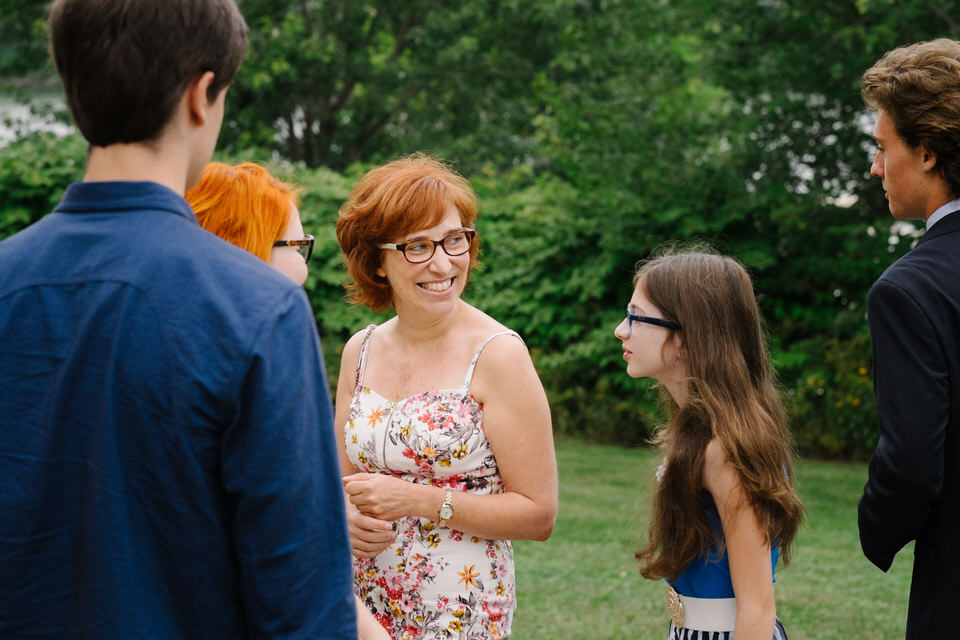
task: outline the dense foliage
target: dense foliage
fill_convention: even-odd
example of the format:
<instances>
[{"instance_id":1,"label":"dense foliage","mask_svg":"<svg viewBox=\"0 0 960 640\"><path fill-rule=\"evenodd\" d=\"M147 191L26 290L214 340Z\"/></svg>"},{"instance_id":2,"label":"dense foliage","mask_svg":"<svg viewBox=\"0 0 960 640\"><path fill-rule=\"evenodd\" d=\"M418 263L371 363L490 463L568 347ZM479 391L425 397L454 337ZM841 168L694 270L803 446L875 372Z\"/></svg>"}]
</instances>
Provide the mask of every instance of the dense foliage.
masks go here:
<instances>
[{"instance_id":1,"label":"dense foliage","mask_svg":"<svg viewBox=\"0 0 960 640\"><path fill-rule=\"evenodd\" d=\"M364 169L397 155L423 149L450 160L472 181L481 202L482 265L468 289L467 298L525 336L547 389L558 430L602 440L643 443L662 418L649 384L626 378L612 331L623 315L634 263L664 243L707 243L744 261L754 275L798 443L806 451L845 456L866 455L875 443L876 433L864 299L871 281L911 244L910 228L892 228L880 188L868 177L871 120L859 101L858 75L887 49L916 40L959 35L956 1L842 0L838 1L558 0L537 3L483 0L449 6L436 0L353 2L246 0L240 3L251 26L251 51L231 92L220 149L226 160L257 159L304 188L303 222L319 237L308 286L334 381L340 344L375 316L343 302L343 269L333 230L337 210ZM58 143L36 134L0 151L0 236L8 235L48 210L67 181L78 178L83 146L75 136Z\"/></svg>"}]
</instances>

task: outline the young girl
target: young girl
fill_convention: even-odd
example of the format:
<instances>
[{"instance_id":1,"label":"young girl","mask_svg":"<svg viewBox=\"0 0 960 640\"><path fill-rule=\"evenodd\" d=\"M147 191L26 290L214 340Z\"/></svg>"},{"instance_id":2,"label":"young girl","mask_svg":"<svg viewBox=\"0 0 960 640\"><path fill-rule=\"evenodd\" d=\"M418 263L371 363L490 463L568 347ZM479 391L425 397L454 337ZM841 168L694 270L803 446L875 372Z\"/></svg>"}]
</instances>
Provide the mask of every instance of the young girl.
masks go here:
<instances>
[{"instance_id":1,"label":"young girl","mask_svg":"<svg viewBox=\"0 0 960 640\"><path fill-rule=\"evenodd\" d=\"M788 563L790 547L804 511L791 483L791 444L784 413L773 379L751 280L742 266L733 259L707 253L681 253L656 257L642 264L634 279L634 292L627 309L627 316L614 331L622 343L628 376L654 378L660 383L669 407L669 423L658 437L666 455L658 476L647 546L635 554L642 563L641 573L648 579L667 578L670 639L783 640L787 637L776 616L773 582L779 550Z\"/></svg>"}]
</instances>

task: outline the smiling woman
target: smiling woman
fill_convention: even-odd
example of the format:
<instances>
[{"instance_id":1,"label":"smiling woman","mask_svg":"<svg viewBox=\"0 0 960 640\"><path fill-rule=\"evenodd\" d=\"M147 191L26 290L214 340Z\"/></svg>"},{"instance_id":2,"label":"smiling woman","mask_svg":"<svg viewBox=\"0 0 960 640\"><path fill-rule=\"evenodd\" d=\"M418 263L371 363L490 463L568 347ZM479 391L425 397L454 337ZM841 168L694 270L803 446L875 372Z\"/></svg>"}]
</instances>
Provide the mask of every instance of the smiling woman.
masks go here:
<instances>
[{"instance_id":1,"label":"smiling woman","mask_svg":"<svg viewBox=\"0 0 960 640\"><path fill-rule=\"evenodd\" d=\"M356 333L344 349L337 395L335 427L343 443L340 451L352 545L355 553L355 585L358 595L393 637L456 638L509 638L515 603L512 539L545 540L553 530L557 500L557 483L550 416L546 398L527 351L519 336L460 298L476 260L478 236L473 227L477 216L476 197L468 182L437 160L418 154L374 169L361 179L340 211L336 232L353 280L349 288L353 300L379 311L394 307L396 317Z\"/></svg>"}]
</instances>

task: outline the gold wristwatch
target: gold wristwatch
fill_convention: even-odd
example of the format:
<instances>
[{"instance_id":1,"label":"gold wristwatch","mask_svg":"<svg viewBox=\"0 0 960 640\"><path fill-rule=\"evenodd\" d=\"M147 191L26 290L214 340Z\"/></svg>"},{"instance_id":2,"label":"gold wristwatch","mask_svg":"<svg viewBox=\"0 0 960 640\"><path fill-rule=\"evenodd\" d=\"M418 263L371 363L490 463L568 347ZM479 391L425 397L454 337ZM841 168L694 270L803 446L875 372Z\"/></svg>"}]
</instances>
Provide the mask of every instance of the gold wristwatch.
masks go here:
<instances>
[{"instance_id":1,"label":"gold wristwatch","mask_svg":"<svg viewBox=\"0 0 960 640\"><path fill-rule=\"evenodd\" d=\"M437 512L438 514L438 519L437 524L442 527L446 525L449 520L454 516L454 510L452 504L453 494L453 490L447 490L445 494L444 500Z\"/></svg>"}]
</instances>

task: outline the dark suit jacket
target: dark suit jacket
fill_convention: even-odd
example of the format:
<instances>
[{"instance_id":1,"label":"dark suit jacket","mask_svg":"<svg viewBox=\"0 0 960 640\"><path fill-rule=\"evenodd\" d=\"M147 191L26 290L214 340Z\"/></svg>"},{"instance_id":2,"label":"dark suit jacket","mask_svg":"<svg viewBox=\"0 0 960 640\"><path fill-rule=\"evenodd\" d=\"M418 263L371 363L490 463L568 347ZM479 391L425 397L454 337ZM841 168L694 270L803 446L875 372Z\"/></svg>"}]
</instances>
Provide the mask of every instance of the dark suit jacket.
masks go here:
<instances>
[{"instance_id":1,"label":"dark suit jacket","mask_svg":"<svg viewBox=\"0 0 960 640\"><path fill-rule=\"evenodd\" d=\"M858 508L861 546L866 557L884 571L888 570L896 553L910 540L916 540L906 639L949 637L957 632L955 623L947 624L960 602L960 473L960 211L941 219L922 237L915 248L886 270L873 286L868 297L868 316L873 344L874 382L880 425L880 439L869 467L869 478Z\"/></svg>"}]
</instances>

